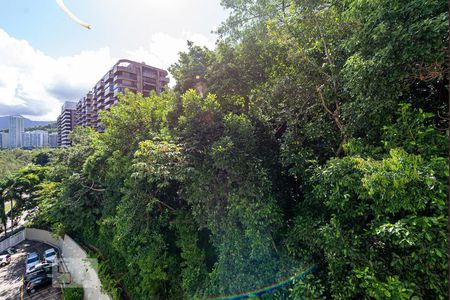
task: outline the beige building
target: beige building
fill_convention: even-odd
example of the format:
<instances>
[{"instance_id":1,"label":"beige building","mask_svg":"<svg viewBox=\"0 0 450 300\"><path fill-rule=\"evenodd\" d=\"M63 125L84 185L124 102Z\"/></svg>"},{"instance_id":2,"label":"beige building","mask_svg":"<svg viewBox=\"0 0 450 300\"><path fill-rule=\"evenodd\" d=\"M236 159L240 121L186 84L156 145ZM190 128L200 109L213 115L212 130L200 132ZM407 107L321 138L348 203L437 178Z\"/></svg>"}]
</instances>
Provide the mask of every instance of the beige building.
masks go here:
<instances>
[{"instance_id":1,"label":"beige building","mask_svg":"<svg viewBox=\"0 0 450 300\"><path fill-rule=\"evenodd\" d=\"M99 112L110 108L118 102L118 94L127 91L137 93L141 93L146 98L153 90L158 94L162 92L165 86L169 83L168 72L164 70L130 60L121 59L99 80L92 90L77 102L66 102L63 107L61 114L57 119L58 133L58 146L63 147L71 145L67 135L73 130L74 126L90 126L99 132L104 130L99 117Z\"/></svg>"},{"instance_id":2,"label":"beige building","mask_svg":"<svg viewBox=\"0 0 450 300\"><path fill-rule=\"evenodd\" d=\"M169 83L168 72L145 64L129 60L123 59L117 62L97 83L92 90L86 96L79 100L77 107L77 120L76 125L91 126L98 131L104 131L99 116L99 112L103 110L107 110L118 102L118 93L128 91L135 93L141 93L146 98L152 90L159 94L162 92L165 86Z\"/></svg>"}]
</instances>

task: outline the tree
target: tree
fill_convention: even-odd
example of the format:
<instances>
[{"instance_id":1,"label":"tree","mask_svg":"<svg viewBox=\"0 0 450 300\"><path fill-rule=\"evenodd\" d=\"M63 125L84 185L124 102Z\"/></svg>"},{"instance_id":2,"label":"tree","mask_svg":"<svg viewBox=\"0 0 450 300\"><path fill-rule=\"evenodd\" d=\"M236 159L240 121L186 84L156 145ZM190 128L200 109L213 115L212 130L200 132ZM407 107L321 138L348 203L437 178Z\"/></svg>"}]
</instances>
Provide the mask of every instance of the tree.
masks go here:
<instances>
[{"instance_id":1,"label":"tree","mask_svg":"<svg viewBox=\"0 0 450 300\"><path fill-rule=\"evenodd\" d=\"M230 17L219 30L221 36L214 51L188 43L188 49L170 69L177 82L175 89L147 97L127 92L119 96L118 104L99 114L105 129L101 135L88 128L76 128L72 136L73 146L57 152L48 163L44 183L29 174L17 177L2 192L6 200L25 191L35 191L40 209L36 222L59 233L69 233L93 249L100 260L102 285L116 299L199 299L244 293L274 284L312 264L317 266L307 276L262 297L266 299L384 299L447 298L446 213L446 184L448 180L448 120L443 89L448 82L445 71L449 65L444 59L448 38L446 23L448 19L443 1L331 0L223 0L222 5L230 10Z\"/></svg>"},{"instance_id":2,"label":"tree","mask_svg":"<svg viewBox=\"0 0 450 300\"><path fill-rule=\"evenodd\" d=\"M206 72L212 52L205 47L195 46L193 42L189 41L187 42L188 48L188 53L181 53L178 62L172 65L169 69L170 72L174 77L177 83L174 89L178 92L183 93L190 89L199 89L197 90L203 94L207 80L206 76Z\"/></svg>"}]
</instances>

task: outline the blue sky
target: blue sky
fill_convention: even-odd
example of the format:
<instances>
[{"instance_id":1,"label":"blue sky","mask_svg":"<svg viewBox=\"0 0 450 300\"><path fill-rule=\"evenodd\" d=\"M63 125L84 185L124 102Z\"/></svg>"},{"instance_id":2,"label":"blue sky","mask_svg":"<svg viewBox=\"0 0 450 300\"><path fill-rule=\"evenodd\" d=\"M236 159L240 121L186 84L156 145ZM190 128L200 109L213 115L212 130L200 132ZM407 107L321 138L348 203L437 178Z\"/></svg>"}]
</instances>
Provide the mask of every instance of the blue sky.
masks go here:
<instances>
[{"instance_id":1,"label":"blue sky","mask_svg":"<svg viewBox=\"0 0 450 300\"><path fill-rule=\"evenodd\" d=\"M177 53L186 49L186 40L192 40L198 44L213 48L216 36L210 32L218 27L225 19L227 14L220 5L220 0L89 0L64 0L66 6L79 18L93 26L92 30L87 30L75 23L64 14L53 0L0 0L0 115L21 114L36 120L51 120L56 118L62 101L76 101L86 93L118 58L128 58L146 62L157 67L166 68L177 60Z\"/></svg>"}]
</instances>

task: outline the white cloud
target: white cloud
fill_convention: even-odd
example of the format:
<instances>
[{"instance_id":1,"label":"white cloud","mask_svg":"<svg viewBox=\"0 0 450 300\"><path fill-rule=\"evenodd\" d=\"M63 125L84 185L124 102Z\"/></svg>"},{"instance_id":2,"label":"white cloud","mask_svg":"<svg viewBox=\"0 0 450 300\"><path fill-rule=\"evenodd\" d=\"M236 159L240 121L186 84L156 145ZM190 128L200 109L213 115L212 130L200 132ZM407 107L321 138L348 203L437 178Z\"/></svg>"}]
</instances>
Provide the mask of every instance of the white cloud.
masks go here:
<instances>
[{"instance_id":1,"label":"white cloud","mask_svg":"<svg viewBox=\"0 0 450 300\"><path fill-rule=\"evenodd\" d=\"M11 37L0 28L0 115L18 113L37 120L55 120L60 110L61 104L65 101L76 101L84 95L108 69L114 62L107 47L94 51L84 51L77 55L57 58L53 58L33 48L28 42Z\"/></svg>"},{"instance_id":2,"label":"white cloud","mask_svg":"<svg viewBox=\"0 0 450 300\"><path fill-rule=\"evenodd\" d=\"M55 120L60 111L61 106L64 101L76 101L87 93L118 59L112 56L110 48L106 47L95 50L83 51L76 55L59 57L55 58L47 55L40 51L33 48L27 41L15 39L0 28L0 115L21 114L35 120ZM166 69L178 59L178 53L187 49L187 40L193 41L195 44L214 48L214 42L204 35L187 32L183 32L180 37L174 37L168 34L159 32L151 35L148 42L133 50L125 49L120 52L125 54L124 58L145 62L150 65ZM170 84L174 84L172 77Z\"/></svg>"}]
</instances>

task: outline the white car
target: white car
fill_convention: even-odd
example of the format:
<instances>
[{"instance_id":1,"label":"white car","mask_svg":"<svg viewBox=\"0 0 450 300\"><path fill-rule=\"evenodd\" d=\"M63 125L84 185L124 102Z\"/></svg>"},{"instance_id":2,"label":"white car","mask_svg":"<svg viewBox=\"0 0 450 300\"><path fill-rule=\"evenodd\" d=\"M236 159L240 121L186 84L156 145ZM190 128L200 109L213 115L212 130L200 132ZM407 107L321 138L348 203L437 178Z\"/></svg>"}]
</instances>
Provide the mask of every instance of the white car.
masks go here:
<instances>
[{"instance_id":1,"label":"white car","mask_svg":"<svg viewBox=\"0 0 450 300\"><path fill-rule=\"evenodd\" d=\"M52 267L56 265L55 263L45 262L40 262L34 266L30 267L30 268L27 273L28 274L30 274L41 270L45 270L47 272L52 269Z\"/></svg>"},{"instance_id":2,"label":"white car","mask_svg":"<svg viewBox=\"0 0 450 300\"><path fill-rule=\"evenodd\" d=\"M31 252L33 253L28 254L26 264L26 273L29 273L32 268L33 270L35 266L40 263L38 254L35 252Z\"/></svg>"},{"instance_id":3,"label":"white car","mask_svg":"<svg viewBox=\"0 0 450 300\"><path fill-rule=\"evenodd\" d=\"M44 253L44 258L45 262L52 263L58 262L57 261L57 254L55 250L56 249L51 248L49 249L47 249Z\"/></svg>"},{"instance_id":4,"label":"white car","mask_svg":"<svg viewBox=\"0 0 450 300\"><path fill-rule=\"evenodd\" d=\"M10 263L11 259L11 257L8 253L7 255L1 255L0 258L0 267L2 267Z\"/></svg>"}]
</instances>

